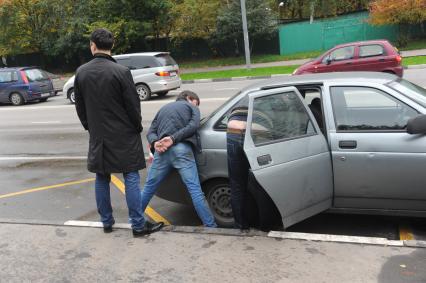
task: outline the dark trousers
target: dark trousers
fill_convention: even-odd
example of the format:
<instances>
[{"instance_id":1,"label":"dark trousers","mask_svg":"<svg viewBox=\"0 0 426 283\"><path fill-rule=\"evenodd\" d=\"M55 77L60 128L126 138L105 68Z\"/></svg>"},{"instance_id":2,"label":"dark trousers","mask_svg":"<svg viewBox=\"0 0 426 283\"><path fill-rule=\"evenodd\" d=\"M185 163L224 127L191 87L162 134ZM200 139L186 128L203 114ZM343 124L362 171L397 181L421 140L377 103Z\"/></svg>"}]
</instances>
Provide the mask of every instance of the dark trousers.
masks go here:
<instances>
[{"instance_id":1,"label":"dark trousers","mask_svg":"<svg viewBox=\"0 0 426 283\"><path fill-rule=\"evenodd\" d=\"M247 207L248 191L248 176L250 167L243 149L244 138L244 134L227 133L227 153L228 169L231 192L231 202L235 223L235 228L244 229L249 229L249 223Z\"/></svg>"}]
</instances>

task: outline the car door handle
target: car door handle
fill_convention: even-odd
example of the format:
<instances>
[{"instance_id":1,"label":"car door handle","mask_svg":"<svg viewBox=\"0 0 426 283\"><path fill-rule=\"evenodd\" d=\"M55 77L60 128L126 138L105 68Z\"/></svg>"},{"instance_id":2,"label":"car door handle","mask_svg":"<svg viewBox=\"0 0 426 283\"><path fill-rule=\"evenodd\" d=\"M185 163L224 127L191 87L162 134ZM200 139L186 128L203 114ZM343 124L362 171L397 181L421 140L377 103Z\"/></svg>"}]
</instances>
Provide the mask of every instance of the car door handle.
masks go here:
<instances>
[{"instance_id":1,"label":"car door handle","mask_svg":"<svg viewBox=\"0 0 426 283\"><path fill-rule=\"evenodd\" d=\"M352 65L352 62L347 62L346 65Z\"/></svg>"},{"instance_id":2,"label":"car door handle","mask_svg":"<svg viewBox=\"0 0 426 283\"><path fill-rule=\"evenodd\" d=\"M384 62L386 60L383 58L377 60L380 62Z\"/></svg>"},{"instance_id":3,"label":"car door handle","mask_svg":"<svg viewBox=\"0 0 426 283\"><path fill-rule=\"evenodd\" d=\"M257 159L259 166L263 166L268 164L272 162L272 159L270 154L265 154L267 155L258 156Z\"/></svg>"},{"instance_id":4,"label":"car door handle","mask_svg":"<svg viewBox=\"0 0 426 283\"><path fill-rule=\"evenodd\" d=\"M344 141L339 141L339 148L344 149L355 149L357 146L357 142L352 140L348 140Z\"/></svg>"}]
</instances>

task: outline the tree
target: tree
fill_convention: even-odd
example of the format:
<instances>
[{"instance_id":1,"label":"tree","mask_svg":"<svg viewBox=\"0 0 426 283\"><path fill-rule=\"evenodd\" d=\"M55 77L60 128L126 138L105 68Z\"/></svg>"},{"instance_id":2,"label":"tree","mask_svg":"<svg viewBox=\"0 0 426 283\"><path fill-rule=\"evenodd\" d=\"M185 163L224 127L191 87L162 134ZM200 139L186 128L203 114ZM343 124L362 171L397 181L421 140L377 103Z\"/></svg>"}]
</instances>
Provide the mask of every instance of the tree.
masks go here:
<instances>
[{"instance_id":1,"label":"tree","mask_svg":"<svg viewBox=\"0 0 426 283\"><path fill-rule=\"evenodd\" d=\"M277 30L277 18L275 12L270 7L268 3L262 0L247 0L246 6L247 12L248 32L251 39L262 38L269 39ZM243 39L242 22L240 0L230 0L228 5L221 10L217 18L216 25L216 31L214 35L215 41L220 43L221 42L232 41L235 43L236 53L239 54L239 42Z\"/></svg>"}]
</instances>

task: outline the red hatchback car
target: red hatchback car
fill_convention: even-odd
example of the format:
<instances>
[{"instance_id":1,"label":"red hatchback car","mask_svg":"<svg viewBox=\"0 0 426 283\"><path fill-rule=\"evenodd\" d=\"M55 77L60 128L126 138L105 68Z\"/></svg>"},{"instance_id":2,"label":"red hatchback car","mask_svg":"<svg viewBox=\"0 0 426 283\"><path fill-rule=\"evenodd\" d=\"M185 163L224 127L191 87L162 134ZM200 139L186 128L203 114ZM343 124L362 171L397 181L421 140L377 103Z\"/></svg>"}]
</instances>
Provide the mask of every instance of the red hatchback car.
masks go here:
<instances>
[{"instance_id":1,"label":"red hatchback car","mask_svg":"<svg viewBox=\"0 0 426 283\"><path fill-rule=\"evenodd\" d=\"M390 44L387 40L375 40L373 41L365 41L355 42L338 45L331 49L312 61L305 63L293 72L293 75L298 75L312 73L337 72L354 71L374 71L391 73L401 77L403 76L402 58L397 49Z\"/></svg>"}]
</instances>

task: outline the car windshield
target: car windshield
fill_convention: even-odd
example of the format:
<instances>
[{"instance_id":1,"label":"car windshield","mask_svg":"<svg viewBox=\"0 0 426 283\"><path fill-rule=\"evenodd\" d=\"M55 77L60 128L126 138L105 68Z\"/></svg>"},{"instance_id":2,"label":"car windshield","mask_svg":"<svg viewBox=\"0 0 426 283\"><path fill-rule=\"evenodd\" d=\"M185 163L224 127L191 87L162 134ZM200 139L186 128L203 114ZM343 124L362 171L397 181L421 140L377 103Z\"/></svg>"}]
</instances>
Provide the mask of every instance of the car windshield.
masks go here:
<instances>
[{"instance_id":1,"label":"car windshield","mask_svg":"<svg viewBox=\"0 0 426 283\"><path fill-rule=\"evenodd\" d=\"M425 107L426 107L426 89L425 89L406 80L400 78L396 80L389 83L388 85L392 88L404 95L408 96L415 101Z\"/></svg>"},{"instance_id":2,"label":"car windshield","mask_svg":"<svg viewBox=\"0 0 426 283\"><path fill-rule=\"evenodd\" d=\"M155 56L159 62L160 62L161 66L168 66L177 65L177 64L173 58L170 55L166 54L160 54Z\"/></svg>"},{"instance_id":3,"label":"car windshield","mask_svg":"<svg viewBox=\"0 0 426 283\"><path fill-rule=\"evenodd\" d=\"M200 125L202 125L206 122L212 117L226 105L227 105L228 102L232 100L240 94L241 94L241 90L234 95L228 99L221 105L215 110L207 116L202 118L200 122Z\"/></svg>"},{"instance_id":4,"label":"car windshield","mask_svg":"<svg viewBox=\"0 0 426 283\"><path fill-rule=\"evenodd\" d=\"M49 79L46 73L39 69L28 69L24 71L29 81L33 82L36 81L41 81Z\"/></svg>"}]
</instances>

